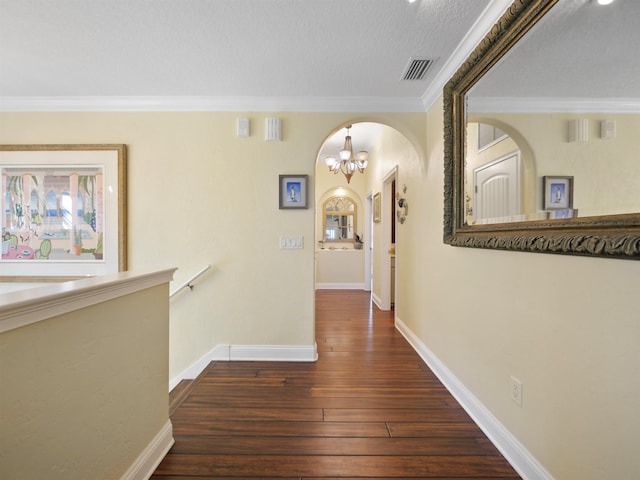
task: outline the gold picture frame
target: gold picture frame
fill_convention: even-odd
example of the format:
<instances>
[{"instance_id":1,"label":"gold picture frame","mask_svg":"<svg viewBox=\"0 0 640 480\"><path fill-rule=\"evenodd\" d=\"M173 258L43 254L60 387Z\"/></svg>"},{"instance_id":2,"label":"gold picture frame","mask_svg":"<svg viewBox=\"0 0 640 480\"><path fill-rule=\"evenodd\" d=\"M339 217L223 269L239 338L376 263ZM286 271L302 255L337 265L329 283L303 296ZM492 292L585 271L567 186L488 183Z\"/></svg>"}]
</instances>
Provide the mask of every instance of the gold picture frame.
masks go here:
<instances>
[{"instance_id":1,"label":"gold picture frame","mask_svg":"<svg viewBox=\"0 0 640 480\"><path fill-rule=\"evenodd\" d=\"M0 145L0 203L2 235L2 255L0 259L3 276L38 277L67 277L90 276L119 272L127 270L126 144L101 144L75 145Z\"/></svg>"},{"instance_id":2,"label":"gold picture frame","mask_svg":"<svg viewBox=\"0 0 640 480\"><path fill-rule=\"evenodd\" d=\"M381 193L379 192L373 195L373 219L374 223L380 223L381 221Z\"/></svg>"}]
</instances>

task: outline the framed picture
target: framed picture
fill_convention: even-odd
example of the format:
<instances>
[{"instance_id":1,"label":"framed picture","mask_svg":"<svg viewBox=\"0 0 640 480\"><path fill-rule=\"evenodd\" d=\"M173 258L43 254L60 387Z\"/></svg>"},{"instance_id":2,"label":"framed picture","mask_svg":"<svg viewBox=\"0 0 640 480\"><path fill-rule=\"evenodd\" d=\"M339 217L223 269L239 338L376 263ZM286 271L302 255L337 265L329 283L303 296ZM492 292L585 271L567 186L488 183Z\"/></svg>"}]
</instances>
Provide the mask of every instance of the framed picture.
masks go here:
<instances>
[{"instance_id":1,"label":"framed picture","mask_svg":"<svg viewBox=\"0 0 640 480\"><path fill-rule=\"evenodd\" d=\"M308 175L279 175L279 209L308 209Z\"/></svg>"},{"instance_id":2,"label":"framed picture","mask_svg":"<svg viewBox=\"0 0 640 480\"><path fill-rule=\"evenodd\" d=\"M573 209L573 176L543 176L543 186L544 210L556 210Z\"/></svg>"},{"instance_id":3,"label":"framed picture","mask_svg":"<svg viewBox=\"0 0 640 480\"><path fill-rule=\"evenodd\" d=\"M379 192L373 195L373 220L376 224L381 222L381 193Z\"/></svg>"},{"instance_id":4,"label":"framed picture","mask_svg":"<svg viewBox=\"0 0 640 480\"><path fill-rule=\"evenodd\" d=\"M2 253L0 270L3 276L56 277L91 276L123 271L127 269L126 234L126 145L0 145L0 204L2 235Z\"/></svg>"}]
</instances>

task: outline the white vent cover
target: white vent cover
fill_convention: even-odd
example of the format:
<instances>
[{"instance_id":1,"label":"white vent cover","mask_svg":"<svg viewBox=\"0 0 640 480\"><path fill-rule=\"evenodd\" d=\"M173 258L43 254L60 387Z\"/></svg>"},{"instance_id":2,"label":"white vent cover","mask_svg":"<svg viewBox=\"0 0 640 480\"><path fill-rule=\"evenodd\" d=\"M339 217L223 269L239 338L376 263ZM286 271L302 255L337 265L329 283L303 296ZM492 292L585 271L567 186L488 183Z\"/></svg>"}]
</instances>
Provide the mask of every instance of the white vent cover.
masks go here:
<instances>
[{"instance_id":1,"label":"white vent cover","mask_svg":"<svg viewBox=\"0 0 640 480\"><path fill-rule=\"evenodd\" d=\"M579 119L574 119L569 121L569 133L568 138L570 143L581 142L587 142L589 139L589 123L587 118L581 118Z\"/></svg>"},{"instance_id":2,"label":"white vent cover","mask_svg":"<svg viewBox=\"0 0 640 480\"><path fill-rule=\"evenodd\" d=\"M433 62L431 60L424 58L411 57L409 62L402 76L402 80L423 80L429 68Z\"/></svg>"},{"instance_id":3,"label":"white vent cover","mask_svg":"<svg viewBox=\"0 0 640 480\"><path fill-rule=\"evenodd\" d=\"M277 117L267 117L265 123L265 141L281 141L281 119Z\"/></svg>"}]
</instances>

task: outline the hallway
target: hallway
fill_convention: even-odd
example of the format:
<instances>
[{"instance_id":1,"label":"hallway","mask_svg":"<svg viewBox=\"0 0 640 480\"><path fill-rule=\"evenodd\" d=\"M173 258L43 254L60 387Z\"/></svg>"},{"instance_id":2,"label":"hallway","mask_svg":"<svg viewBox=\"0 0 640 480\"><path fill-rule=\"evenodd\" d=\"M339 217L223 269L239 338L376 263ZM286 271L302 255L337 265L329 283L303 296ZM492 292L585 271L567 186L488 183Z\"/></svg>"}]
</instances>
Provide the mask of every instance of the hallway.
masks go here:
<instances>
[{"instance_id":1,"label":"hallway","mask_svg":"<svg viewBox=\"0 0 640 480\"><path fill-rule=\"evenodd\" d=\"M423 478L440 479L471 478L512 480L519 477L393 326L393 312L383 312L373 305L368 292L347 290L319 290L316 294L316 331L319 359L316 363L259 362L215 362L208 367L172 414L176 443L151 478L156 480L182 478L308 479L353 478Z\"/></svg>"}]
</instances>

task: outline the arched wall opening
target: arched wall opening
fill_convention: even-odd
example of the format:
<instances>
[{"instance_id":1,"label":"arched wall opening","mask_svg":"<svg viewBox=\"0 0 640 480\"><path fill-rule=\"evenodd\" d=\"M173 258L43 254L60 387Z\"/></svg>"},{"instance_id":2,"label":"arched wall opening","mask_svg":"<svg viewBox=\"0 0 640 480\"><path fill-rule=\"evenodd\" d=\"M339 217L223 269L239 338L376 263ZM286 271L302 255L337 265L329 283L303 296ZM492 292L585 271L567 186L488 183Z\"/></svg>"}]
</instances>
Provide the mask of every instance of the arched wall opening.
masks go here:
<instances>
[{"instance_id":1,"label":"arched wall opening","mask_svg":"<svg viewBox=\"0 0 640 480\"><path fill-rule=\"evenodd\" d=\"M373 302L381 309L388 310L392 304L401 308L402 284L400 280L402 243L404 233L401 228L397 228L397 200L388 185L392 171L397 185L403 185L424 174L425 170L423 148L405 127L386 122L364 118L342 123L329 133L318 152L316 161L314 197L315 221L315 267L316 289L358 289L371 290ZM332 242L326 238L323 221L323 201L341 192L357 202L356 233L364 242L361 250L353 242ZM331 172L325 163L326 156L337 156L344 144L348 124L353 126L349 129L354 151L365 150L369 152L368 164L363 173L356 171L348 183L344 174ZM392 231L396 235L395 240L390 237ZM392 273L393 261L396 267Z\"/></svg>"},{"instance_id":2,"label":"arched wall opening","mask_svg":"<svg viewBox=\"0 0 640 480\"><path fill-rule=\"evenodd\" d=\"M502 156L512 153L517 150L519 154L520 170L520 181L521 213L536 211L535 198L539 187L537 183L536 164L534 153L528 142L518 130L508 123L486 116L474 115L469 117L467 128L467 153L465 161L465 188L466 210L466 221L469 225L474 223L473 202L475 190L473 175L474 170ZM506 134L505 138L501 139L489 148L484 147L484 152L480 153L482 149L478 144L478 136L477 129L480 124L494 126Z\"/></svg>"}]
</instances>

